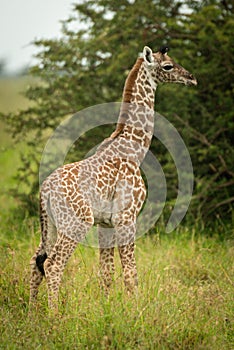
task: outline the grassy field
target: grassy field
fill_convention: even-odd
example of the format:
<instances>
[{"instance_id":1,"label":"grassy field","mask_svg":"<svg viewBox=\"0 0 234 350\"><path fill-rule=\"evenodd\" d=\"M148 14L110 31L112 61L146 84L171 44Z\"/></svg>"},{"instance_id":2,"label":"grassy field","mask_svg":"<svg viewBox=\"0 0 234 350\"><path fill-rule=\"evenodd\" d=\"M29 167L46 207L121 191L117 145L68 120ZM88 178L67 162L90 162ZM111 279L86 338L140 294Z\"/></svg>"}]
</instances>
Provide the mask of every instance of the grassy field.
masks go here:
<instances>
[{"instance_id":1,"label":"grassy field","mask_svg":"<svg viewBox=\"0 0 234 350\"><path fill-rule=\"evenodd\" d=\"M233 331L233 263L234 249L229 239L221 241L218 237L209 238L186 229L181 229L172 235L156 235L137 240L137 261L139 276L139 290L136 296L129 297L124 294L119 259L116 255L117 266L113 288L109 299L105 298L100 291L98 279L98 253L97 249L79 246L69 262L62 283L60 297L60 317L56 319L48 317L46 283L41 286L37 311L33 315L28 315L29 284L29 261L38 242L39 235L36 220L27 220L22 223L14 223L6 229L0 252L1 280L0 300L1 310L1 336L0 349L171 349L233 349Z\"/></svg>"},{"instance_id":2,"label":"grassy field","mask_svg":"<svg viewBox=\"0 0 234 350\"><path fill-rule=\"evenodd\" d=\"M9 195L9 190L17 186L18 185L15 179L17 172L17 168L21 165L20 155L25 149L25 144L22 142L15 144L7 128L7 120L4 122L0 122L0 177L1 183L0 194L1 212L0 217L6 215L9 209L14 207L18 204L13 197ZM21 77L15 78L0 78L0 112L11 112L26 108L29 103L27 99L23 97L22 93L27 87L31 80L29 77Z\"/></svg>"},{"instance_id":3,"label":"grassy field","mask_svg":"<svg viewBox=\"0 0 234 350\"><path fill-rule=\"evenodd\" d=\"M109 299L104 298L99 287L98 272L98 250L79 245L71 259L64 274L60 296L60 316L56 319L48 316L46 285L42 284L39 296L38 308L32 315L28 314L29 284L29 261L39 241L38 218L17 219L12 209L18 205L8 193L9 188L16 185L13 176L20 161L19 152L25 147L24 143L14 148L11 138L1 124L0 137L0 178L1 182L0 263L0 349L98 349L148 350L149 349L170 350L179 349L230 350L234 348L233 330L234 254L232 230L219 223L212 234L205 229L180 227L177 231L169 235L160 230L153 235L138 240L136 250L139 279L139 294L129 297L124 292L121 269L117 253L115 279ZM24 107L28 103L18 94L27 84L27 80L0 81L0 107L2 111Z\"/></svg>"}]
</instances>

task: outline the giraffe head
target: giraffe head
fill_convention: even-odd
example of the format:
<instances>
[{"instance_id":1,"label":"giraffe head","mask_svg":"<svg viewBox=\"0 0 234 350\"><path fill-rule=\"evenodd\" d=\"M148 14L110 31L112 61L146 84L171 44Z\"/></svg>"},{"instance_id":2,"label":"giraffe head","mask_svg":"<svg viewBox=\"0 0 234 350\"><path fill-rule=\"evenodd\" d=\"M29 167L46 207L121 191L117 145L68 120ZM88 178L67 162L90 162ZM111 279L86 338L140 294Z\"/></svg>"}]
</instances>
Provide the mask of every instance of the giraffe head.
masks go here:
<instances>
[{"instance_id":1,"label":"giraffe head","mask_svg":"<svg viewBox=\"0 0 234 350\"><path fill-rule=\"evenodd\" d=\"M197 85L197 81L193 75L181 66L168 56L167 51L168 53L168 47L161 48L158 52L154 53L152 51L149 47L145 46L143 52L143 57L145 66L150 75L152 83L156 84L161 83L180 83L191 86L193 85Z\"/></svg>"}]
</instances>

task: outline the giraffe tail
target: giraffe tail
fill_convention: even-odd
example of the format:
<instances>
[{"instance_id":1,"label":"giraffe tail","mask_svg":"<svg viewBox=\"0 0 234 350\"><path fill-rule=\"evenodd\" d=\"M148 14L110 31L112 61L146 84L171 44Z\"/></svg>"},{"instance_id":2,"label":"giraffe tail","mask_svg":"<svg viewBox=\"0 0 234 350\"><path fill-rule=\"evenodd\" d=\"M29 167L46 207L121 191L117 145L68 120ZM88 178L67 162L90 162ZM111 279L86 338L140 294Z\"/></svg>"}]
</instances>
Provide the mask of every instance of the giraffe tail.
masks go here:
<instances>
[{"instance_id":1,"label":"giraffe tail","mask_svg":"<svg viewBox=\"0 0 234 350\"><path fill-rule=\"evenodd\" d=\"M45 251L46 247L47 234L48 228L48 220L46 212L45 202L46 202L40 193L40 216L41 236L41 242L38 249L36 253L35 259L36 265L42 276L45 276L44 265L44 263L47 258L47 252Z\"/></svg>"},{"instance_id":2,"label":"giraffe tail","mask_svg":"<svg viewBox=\"0 0 234 350\"><path fill-rule=\"evenodd\" d=\"M44 263L47 258L47 253L43 253L45 254L38 255L36 258L36 264L39 270L43 276L45 276L44 265Z\"/></svg>"}]
</instances>

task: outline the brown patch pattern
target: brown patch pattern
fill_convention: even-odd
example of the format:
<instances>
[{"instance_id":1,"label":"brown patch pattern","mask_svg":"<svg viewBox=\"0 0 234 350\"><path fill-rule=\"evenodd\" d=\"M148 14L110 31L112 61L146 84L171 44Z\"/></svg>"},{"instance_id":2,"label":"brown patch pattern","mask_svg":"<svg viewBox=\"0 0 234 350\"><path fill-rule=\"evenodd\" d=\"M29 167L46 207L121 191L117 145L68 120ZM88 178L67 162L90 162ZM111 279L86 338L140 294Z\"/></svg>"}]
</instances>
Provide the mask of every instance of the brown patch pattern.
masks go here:
<instances>
[{"instance_id":1,"label":"brown patch pattern","mask_svg":"<svg viewBox=\"0 0 234 350\"><path fill-rule=\"evenodd\" d=\"M100 275L103 287L107 294L113 278L114 270L114 244L118 246L127 291L133 291L137 285L137 276L134 249L136 229L136 221L146 196L146 191L139 167L145 156L150 144L154 128L154 96L157 84L161 82L178 82L191 85L192 75L176 64L167 54L157 53L150 58L155 62L149 62L149 50L146 58L138 58L126 81L123 94L123 102L116 129L108 139L104 140L94 155L82 161L65 165L52 173L44 182L41 188L40 199L40 216L42 236L40 244L31 260L30 303L34 304L36 300L38 289L43 277L36 263L37 257L48 256L44 263L45 276L48 288L49 307L56 310L58 306L58 294L61 278L68 259L74 250L78 242L82 241L93 224L98 224L99 228L100 262ZM174 70L170 72L163 71L163 63L168 61L174 66Z\"/></svg>"}]
</instances>

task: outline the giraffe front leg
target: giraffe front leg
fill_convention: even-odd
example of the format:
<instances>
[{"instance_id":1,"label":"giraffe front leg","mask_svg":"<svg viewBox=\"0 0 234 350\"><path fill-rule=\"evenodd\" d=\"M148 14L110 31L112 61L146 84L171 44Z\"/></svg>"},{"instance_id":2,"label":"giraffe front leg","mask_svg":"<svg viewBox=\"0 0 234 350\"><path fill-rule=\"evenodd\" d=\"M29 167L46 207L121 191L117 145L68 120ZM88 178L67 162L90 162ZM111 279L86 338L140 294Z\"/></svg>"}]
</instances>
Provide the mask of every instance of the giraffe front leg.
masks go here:
<instances>
[{"instance_id":1,"label":"giraffe front leg","mask_svg":"<svg viewBox=\"0 0 234 350\"><path fill-rule=\"evenodd\" d=\"M100 268L99 273L101 281L101 286L107 296L109 293L110 287L113 281L115 268L114 265L114 252L115 240L114 231L113 229L105 228L104 228L100 226L98 227L99 241L99 248L100 256L99 260Z\"/></svg>"},{"instance_id":2,"label":"giraffe front leg","mask_svg":"<svg viewBox=\"0 0 234 350\"><path fill-rule=\"evenodd\" d=\"M136 228L134 220L125 221L121 219L116 227L116 236L118 248L122 266L124 279L125 287L128 293L132 293L132 292L136 291L138 283L137 277L137 273L135 257L135 238Z\"/></svg>"},{"instance_id":3,"label":"giraffe front leg","mask_svg":"<svg viewBox=\"0 0 234 350\"><path fill-rule=\"evenodd\" d=\"M114 275L114 248L100 248L100 270L101 286L103 289L106 295L110 294L109 293L110 287L113 281Z\"/></svg>"},{"instance_id":4,"label":"giraffe front leg","mask_svg":"<svg viewBox=\"0 0 234 350\"><path fill-rule=\"evenodd\" d=\"M59 288L63 272L65 268L67 262L69 258L77 246L77 242L64 235L61 235L56 243L49 256L46 260L44 264L45 275L47 283L48 295L48 303L49 309L55 311L53 312L58 312L58 300Z\"/></svg>"},{"instance_id":5,"label":"giraffe front leg","mask_svg":"<svg viewBox=\"0 0 234 350\"><path fill-rule=\"evenodd\" d=\"M134 249L135 251L135 243L133 242L126 245L118 247L120 257L123 271L125 287L128 293L132 293L132 292L136 291L138 285L137 272Z\"/></svg>"}]
</instances>

